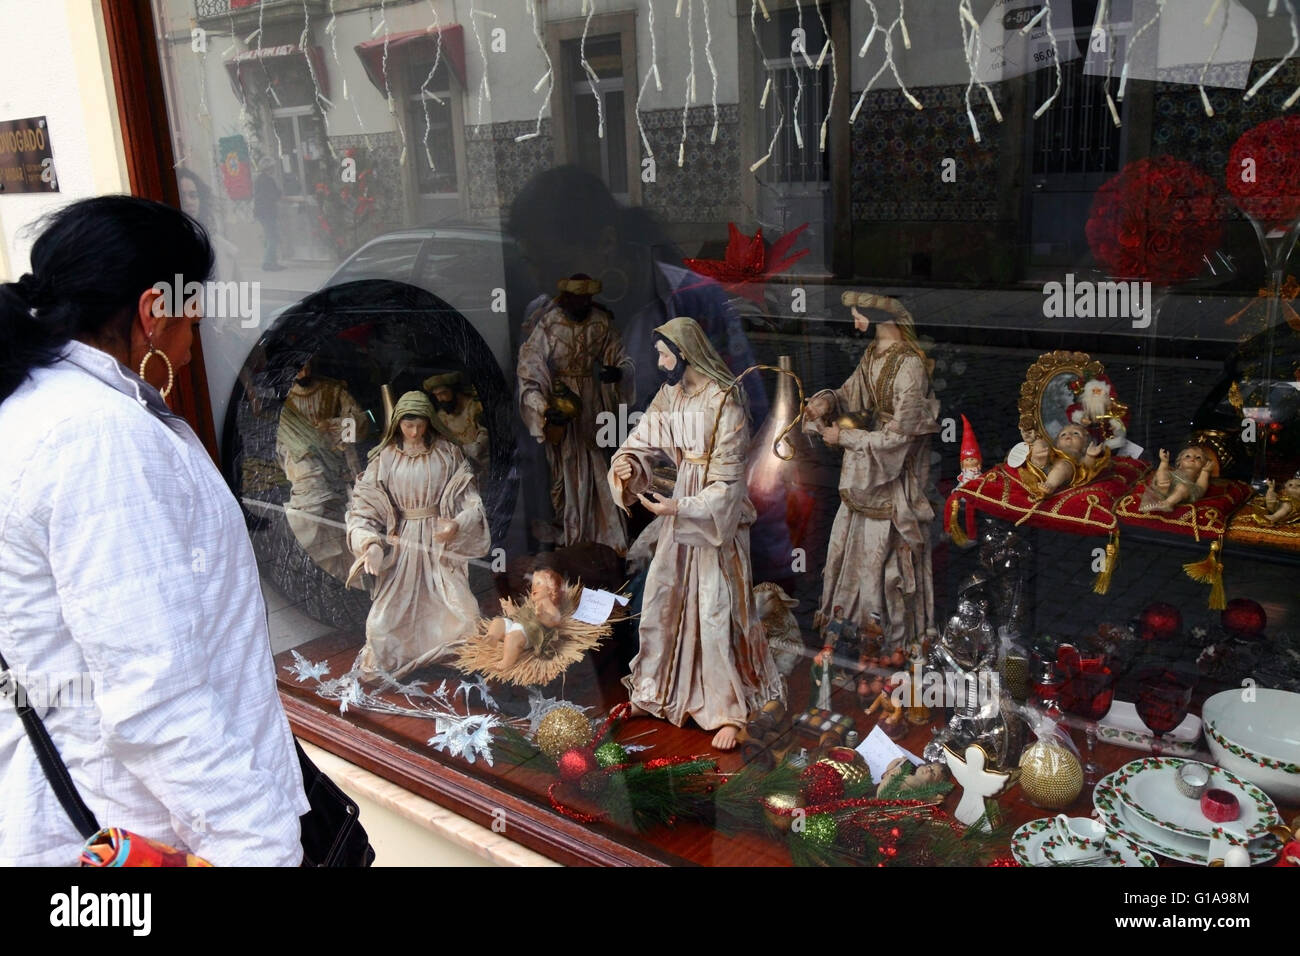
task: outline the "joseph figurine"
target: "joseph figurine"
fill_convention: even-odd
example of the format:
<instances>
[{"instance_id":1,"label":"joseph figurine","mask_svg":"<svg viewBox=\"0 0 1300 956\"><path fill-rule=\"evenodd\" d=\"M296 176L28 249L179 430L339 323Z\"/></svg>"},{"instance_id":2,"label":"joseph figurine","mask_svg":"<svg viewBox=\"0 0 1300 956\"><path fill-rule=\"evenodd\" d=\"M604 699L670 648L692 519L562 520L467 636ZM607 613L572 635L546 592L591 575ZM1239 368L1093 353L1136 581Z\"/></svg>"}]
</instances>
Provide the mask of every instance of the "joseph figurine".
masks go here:
<instances>
[{"instance_id":1,"label":"joseph figurine","mask_svg":"<svg viewBox=\"0 0 1300 956\"><path fill-rule=\"evenodd\" d=\"M642 602L639 651L625 680L634 714L651 714L681 727L688 717L705 730L716 730L712 746L723 751L733 748L749 712L774 699L785 700L785 684L773 661L753 599L749 536L755 514L744 480L749 434L745 398L731 373L694 319L679 316L654 330L658 365L665 381L634 430L614 456L607 478L614 501L624 508L637 499L656 516L644 533L654 544ZM672 497L650 493L653 463L660 452L677 465Z\"/></svg>"},{"instance_id":2,"label":"joseph figurine","mask_svg":"<svg viewBox=\"0 0 1300 956\"><path fill-rule=\"evenodd\" d=\"M838 389L819 392L807 402L807 430L819 432L827 445L844 449L839 487L841 503L832 528L824 571L824 590L816 624L831 620L833 608L842 605L849 620L865 620L878 613L882 629L882 650L909 649L933 625L933 595L929 528L935 514L926 494L930 468L930 436L938 431L939 404L931 388L929 363L916 340L912 317L896 299L851 291L843 294L859 331L866 331L871 321L858 309L875 307L889 316L876 324L876 333L851 377Z\"/></svg>"}]
</instances>

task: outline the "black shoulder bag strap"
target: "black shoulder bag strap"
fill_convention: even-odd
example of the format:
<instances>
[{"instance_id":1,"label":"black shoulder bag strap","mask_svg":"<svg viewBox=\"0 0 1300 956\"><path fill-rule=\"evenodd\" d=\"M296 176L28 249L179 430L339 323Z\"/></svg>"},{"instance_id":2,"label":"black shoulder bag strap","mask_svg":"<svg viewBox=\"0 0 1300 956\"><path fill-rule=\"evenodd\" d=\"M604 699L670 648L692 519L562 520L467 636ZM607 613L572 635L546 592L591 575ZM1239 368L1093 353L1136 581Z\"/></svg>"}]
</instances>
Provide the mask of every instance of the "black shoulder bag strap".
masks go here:
<instances>
[{"instance_id":1,"label":"black shoulder bag strap","mask_svg":"<svg viewBox=\"0 0 1300 956\"><path fill-rule=\"evenodd\" d=\"M13 694L16 711L35 750L40 764L60 803L83 838L88 839L100 830L98 822L79 794L63 760L53 743L42 721L31 704L26 690L16 679L4 658L0 654L0 695Z\"/></svg>"}]
</instances>

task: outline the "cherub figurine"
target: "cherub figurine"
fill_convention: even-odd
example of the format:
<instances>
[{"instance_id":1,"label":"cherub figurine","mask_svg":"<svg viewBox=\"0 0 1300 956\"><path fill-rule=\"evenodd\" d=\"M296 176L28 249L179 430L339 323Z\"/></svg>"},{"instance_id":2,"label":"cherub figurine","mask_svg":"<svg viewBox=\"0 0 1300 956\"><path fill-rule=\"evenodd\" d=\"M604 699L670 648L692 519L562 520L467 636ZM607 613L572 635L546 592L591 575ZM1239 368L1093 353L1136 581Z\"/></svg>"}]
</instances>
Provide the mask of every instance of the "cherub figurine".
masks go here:
<instances>
[{"instance_id":1,"label":"cherub figurine","mask_svg":"<svg viewBox=\"0 0 1300 956\"><path fill-rule=\"evenodd\" d=\"M1087 483L1097 477L1109 463L1110 453L1106 446L1092 440L1087 428L1079 424L1068 424L1059 429L1054 446L1031 430L1022 437L1031 445L1026 467L1030 480L1025 482L1031 501L1041 501L1067 487L1076 487Z\"/></svg>"},{"instance_id":2,"label":"cherub figurine","mask_svg":"<svg viewBox=\"0 0 1300 956\"><path fill-rule=\"evenodd\" d=\"M1210 457L1201 446L1191 445L1179 452L1174 468L1170 468L1170 455L1166 449L1159 449L1160 464L1143 494L1139 507L1140 513L1167 512L1182 503L1195 504L1208 490L1212 467Z\"/></svg>"},{"instance_id":3,"label":"cherub figurine","mask_svg":"<svg viewBox=\"0 0 1300 956\"><path fill-rule=\"evenodd\" d=\"M1275 526L1300 523L1300 472L1284 482L1281 495L1276 490L1276 482L1272 479L1265 480L1266 490L1262 504L1255 503L1255 512L1252 516L1256 523Z\"/></svg>"},{"instance_id":4,"label":"cherub figurine","mask_svg":"<svg viewBox=\"0 0 1300 956\"><path fill-rule=\"evenodd\" d=\"M581 597L581 585L568 586L558 571L543 566L532 571L529 596L519 603L507 598L501 601L501 616L480 623L476 634L467 640L458 655L457 665L462 671L480 673L490 679L526 686L547 684L597 645L612 632L611 622L594 626L572 617Z\"/></svg>"}]
</instances>

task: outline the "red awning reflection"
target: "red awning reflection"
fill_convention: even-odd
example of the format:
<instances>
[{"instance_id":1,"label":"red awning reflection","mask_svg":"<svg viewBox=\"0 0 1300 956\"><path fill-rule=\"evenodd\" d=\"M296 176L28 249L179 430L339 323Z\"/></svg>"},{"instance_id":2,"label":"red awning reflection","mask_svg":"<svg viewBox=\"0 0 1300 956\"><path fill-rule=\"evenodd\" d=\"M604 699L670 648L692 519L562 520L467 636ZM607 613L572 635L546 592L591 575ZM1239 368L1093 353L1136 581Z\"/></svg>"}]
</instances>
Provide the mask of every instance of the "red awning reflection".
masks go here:
<instances>
[{"instance_id":1,"label":"red awning reflection","mask_svg":"<svg viewBox=\"0 0 1300 956\"><path fill-rule=\"evenodd\" d=\"M462 86L466 86L465 59L463 29L461 25L449 25L438 29L428 29L408 31L374 39L356 45L355 49L363 64L370 80L381 91L392 86L392 76L385 84L384 69L385 43L390 58L399 50L405 55L413 55L432 60L441 36L441 55L447 62Z\"/></svg>"}]
</instances>

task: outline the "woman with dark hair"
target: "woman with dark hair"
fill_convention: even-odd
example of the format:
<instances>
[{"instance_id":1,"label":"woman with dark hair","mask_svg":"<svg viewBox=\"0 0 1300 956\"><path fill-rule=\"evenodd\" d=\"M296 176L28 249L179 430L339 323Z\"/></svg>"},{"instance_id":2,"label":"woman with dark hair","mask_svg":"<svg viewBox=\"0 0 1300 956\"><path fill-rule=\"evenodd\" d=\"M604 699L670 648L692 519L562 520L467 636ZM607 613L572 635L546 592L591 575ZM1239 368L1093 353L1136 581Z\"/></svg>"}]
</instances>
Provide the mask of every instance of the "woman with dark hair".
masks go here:
<instances>
[{"instance_id":1,"label":"woman with dark hair","mask_svg":"<svg viewBox=\"0 0 1300 956\"><path fill-rule=\"evenodd\" d=\"M299 817L309 809L289 727L276 691L265 607L242 513L195 434L165 403L176 369L186 363L202 305L193 298L178 309L184 288L168 290L173 282L202 284L212 270L212 246L199 223L171 207L130 196L105 196L72 203L52 215L31 250L32 272L0 288L0 528L0 651L33 700L78 792L99 821L188 850L218 865L297 865L302 857ZM62 808L14 711L0 710L0 865L74 864L83 840ZM68 687L94 688L70 699Z\"/></svg>"}]
</instances>

